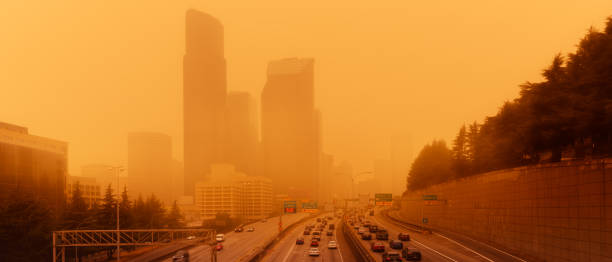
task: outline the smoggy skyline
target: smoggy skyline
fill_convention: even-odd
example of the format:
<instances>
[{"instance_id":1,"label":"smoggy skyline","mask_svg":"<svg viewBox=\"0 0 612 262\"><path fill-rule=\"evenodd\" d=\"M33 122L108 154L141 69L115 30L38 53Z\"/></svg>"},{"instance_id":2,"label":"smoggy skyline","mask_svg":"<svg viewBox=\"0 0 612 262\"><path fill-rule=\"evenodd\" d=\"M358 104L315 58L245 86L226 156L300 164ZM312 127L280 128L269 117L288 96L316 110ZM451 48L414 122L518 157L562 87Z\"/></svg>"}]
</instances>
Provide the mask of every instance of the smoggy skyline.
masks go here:
<instances>
[{"instance_id":1,"label":"smoggy skyline","mask_svg":"<svg viewBox=\"0 0 612 262\"><path fill-rule=\"evenodd\" d=\"M493 2L484 1L415 3L393 1L386 3L340 1L332 4L321 1L295 4L282 1L268 1L244 4L232 1L153 3L146 1L83 3L73 0L61 5L49 2L9 2L0 4L0 34L4 35L0 47L0 85L4 91L0 97L0 121L29 127L30 133L69 142L69 173L79 175L81 165L92 163L127 164L127 138L130 131L160 132L172 136L174 157L183 160L182 58L185 51L185 10L194 8L210 14L220 20L224 27L228 91L249 91L260 105L259 97L266 81L266 65L273 60L288 57L313 57L317 62L315 69L315 107L322 111L323 151L333 155L336 162L349 160L356 171L369 170L375 158L389 158L389 138L398 133L411 136L413 155L426 143L435 138L451 140L459 126L495 113L502 102L517 97L520 84L526 81L540 81L541 69L548 65L556 53L572 51L589 26L601 29L612 5L611 1L538 1Z\"/></svg>"}]
</instances>

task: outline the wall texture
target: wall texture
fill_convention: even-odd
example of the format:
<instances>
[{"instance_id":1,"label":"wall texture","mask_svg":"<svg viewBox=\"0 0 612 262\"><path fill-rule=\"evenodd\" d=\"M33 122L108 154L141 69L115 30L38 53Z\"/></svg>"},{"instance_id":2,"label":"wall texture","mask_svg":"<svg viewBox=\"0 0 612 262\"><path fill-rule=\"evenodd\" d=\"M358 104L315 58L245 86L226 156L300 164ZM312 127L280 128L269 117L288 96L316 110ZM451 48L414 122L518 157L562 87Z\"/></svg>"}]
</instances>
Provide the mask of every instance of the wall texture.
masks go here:
<instances>
[{"instance_id":1,"label":"wall texture","mask_svg":"<svg viewBox=\"0 0 612 262\"><path fill-rule=\"evenodd\" d=\"M400 215L409 222L421 224L423 216L428 220L425 226L457 232L504 249L527 259L538 261L612 261L612 159L600 160L566 162L496 171L438 185L415 192L406 192L402 198ZM423 195L437 195L438 201L423 201Z\"/></svg>"}]
</instances>

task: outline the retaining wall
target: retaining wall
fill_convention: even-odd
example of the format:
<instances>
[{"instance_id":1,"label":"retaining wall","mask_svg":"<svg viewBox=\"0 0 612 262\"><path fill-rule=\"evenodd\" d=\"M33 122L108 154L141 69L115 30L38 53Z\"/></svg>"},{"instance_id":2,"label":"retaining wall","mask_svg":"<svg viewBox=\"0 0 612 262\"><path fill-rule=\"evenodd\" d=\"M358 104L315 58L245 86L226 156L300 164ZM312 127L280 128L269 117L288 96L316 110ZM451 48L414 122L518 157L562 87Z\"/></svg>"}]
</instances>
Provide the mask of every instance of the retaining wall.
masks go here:
<instances>
[{"instance_id":1,"label":"retaining wall","mask_svg":"<svg viewBox=\"0 0 612 262\"><path fill-rule=\"evenodd\" d=\"M424 217L428 219L426 227L445 229L469 236L533 261L612 261L612 159L592 161L576 161L517 168L492 172L445 183L415 192L406 192L401 200L400 215L409 222L422 225ZM427 202L422 200L424 195L436 195L439 201Z\"/></svg>"}]
</instances>

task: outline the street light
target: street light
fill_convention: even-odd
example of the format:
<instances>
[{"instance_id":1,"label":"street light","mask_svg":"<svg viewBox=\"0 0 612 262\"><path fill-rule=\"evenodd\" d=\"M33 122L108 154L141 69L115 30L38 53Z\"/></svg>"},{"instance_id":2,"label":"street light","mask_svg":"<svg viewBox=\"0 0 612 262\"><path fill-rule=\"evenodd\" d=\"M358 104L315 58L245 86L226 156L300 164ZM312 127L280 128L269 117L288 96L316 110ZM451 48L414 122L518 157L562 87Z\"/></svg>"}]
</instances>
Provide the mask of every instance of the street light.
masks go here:
<instances>
[{"instance_id":1,"label":"street light","mask_svg":"<svg viewBox=\"0 0 612 262\"><path fill-rule=\"evenodd\" d=\"M117 197L116 210L116 216L117 244L117 261L120 261L120 231L119 233L120 227L120 217L119 204L120 200L119 189L119 173L124 171L124 168L121 166L111 166L110 168L109 166L109 171L114 171L116 178Z\"/></svg>"}]
</instances>

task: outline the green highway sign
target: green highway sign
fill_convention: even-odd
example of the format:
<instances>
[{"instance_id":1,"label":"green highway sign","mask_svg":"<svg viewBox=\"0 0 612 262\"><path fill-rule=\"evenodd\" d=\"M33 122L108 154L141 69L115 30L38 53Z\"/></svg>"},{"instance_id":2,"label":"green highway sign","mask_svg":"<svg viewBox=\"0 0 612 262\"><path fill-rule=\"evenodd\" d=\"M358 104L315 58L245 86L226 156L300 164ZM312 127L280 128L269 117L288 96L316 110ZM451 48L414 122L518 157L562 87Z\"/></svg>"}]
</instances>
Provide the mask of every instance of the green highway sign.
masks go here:
<instances>
[{"instance_id":1,"label":"green highway sign","mask_svg":"<svg viewBox=\"0 0 612 262\"><path fill-rule=\"evenodd\" d=\"M318 203L316 202L303 202L302 204L302 208L305 209L317 209L318 207Z\"/></svg>"},{"instance_id":2,"label":"green highway sign","mask_svg":"<svg viewBox=\"0 0 612 262\"><path fill-rule=\"evenodd\" d=\"M284 201L284 213L296 213L297 206L297 202L295 201Z\"/></svg>"},{"instance_id":3,"label":"green highway sign","mask_svg":"<svg viewBox=\"0 0 612 262\"><path fill-rule=\"evenodd\" d=\"M379 193L375 194L375 205L378 206L391 206L392 204L392 194L384 193Z\"/></svg>"},{"instance_id":4,"label":"green highway sign","mask_svg":"<svg viewBox=\"0 0 612 262\"><path fill-rule=\"evenodd\" d=\"M423 195L422 198L424 200L437 200L437 195Z\"/></svg>"}]
</instances>

